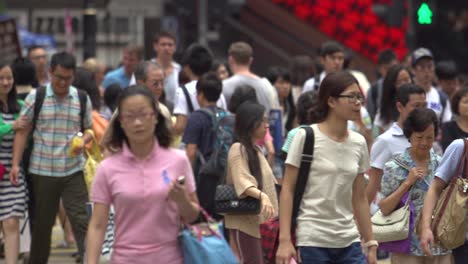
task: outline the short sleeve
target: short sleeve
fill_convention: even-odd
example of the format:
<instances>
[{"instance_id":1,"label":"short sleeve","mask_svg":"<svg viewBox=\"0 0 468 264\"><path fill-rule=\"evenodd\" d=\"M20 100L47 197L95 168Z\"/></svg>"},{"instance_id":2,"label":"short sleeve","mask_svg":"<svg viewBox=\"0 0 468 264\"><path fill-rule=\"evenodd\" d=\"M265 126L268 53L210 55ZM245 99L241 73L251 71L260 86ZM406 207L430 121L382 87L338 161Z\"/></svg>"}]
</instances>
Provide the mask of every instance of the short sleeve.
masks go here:
<instances>
[{"instance_id":1,"label":"short sleeve","mask_svg":"<svg viewBox=\"0 0 468 264\"><path fill-rule=\"evenodd\" d=\"M185 154L183 154L182 156L181 154L183 165L183 175L185 175L185 183L186 189L188 193L192 193L196 191L196 187L195 182L193 171L189 160Z\"/></svg>"},{"instance_id":2,"label":"short sleeve","mask_svg":"<svg viewBox=\"0 0 468 264\"><path fill-rule=\"evenodd\" d=\"M313 91L314 90L315 78L310 78L310 79L306 81L303 87L303 93L310 91Z\"/></svg>"},{"instance_id":3,"label":"short sleeve","mask_svg":"<svg viewBox=\"0 0 468 264\"><path fill-rule=\"evenodd\" d=\"M464 139L457 139L450 144L446 150L438 167L436 171L435 176L441 179L447 183L451 181L456 172L457 167L463 154L464 148ZM460 169L463 170L463 168Z\"/></svg>"},{"instance_id":4,"label":"short sleeve","mask_svg":"<svg viewBox=\"0 0 468 264\"><path fill-rule=\"evenodd\" d=\"M188 110L187 103L185 95L182 90L182 88L178 87L176 90L175 100L174 107L174 112L173 110L174 115L183 115L187 116L189 111Z\"/></svg>"},{"instance_id":5,"label":"short sleeve","mask_svg":"<svg viewBox=\"0 0 468 264\"><path fill-rule=\"evenodd\" d=\"M383 177L381 183L381 192L384 197L387 197L397 190L400 185L400 183L398 180L399 176L403 176L404 175L400 175L401 171L394 161L391 160L384 165L384 170Z\"/></svg>"},{"instance_id":6,"label":"short sleeve","mask_svg":"<svg viewBox=\"0 0 468 264\"><path fill-rule=\"evenodd\" d=\"M105 167L107 163L103 162L97 168L94 180L92 184L90 197L92 202L97 203L107 204L111 204L112 202L112 195L110 189L108 176L110 176L106 174L106 169Z\"/></svg>"},{"instance_id":7,"label":"short sleeve","mask_svg":"<svg viewBox=\"0 0 468 264\"><path fill-rule=\"evenodd\" d=\"M36 99L36 90L34 90L30 93L29 93L27 97L25 98L24 105L21 110L20 114L21 116L26 118L29 122L32 122L34 114L34 106Z\"/></svg>"},{"instance_id":8,"label":"short sleeve","mask_svg":"<svg viewBox=\"0 0 468 264\"><path fill-rule=\"evenodd\" d=\"M201 140L203 128L202 125L203 124L200 120L200 114L202 114L198 112L194 112L189 116L185 130L183 135L182 142L186 144L194 144L199 145Z\"/></svg>"},{"instance_id":9,"label":"short sleeve","mask_svg":"<svg viewBox=\"0 0 468 264\"><path fill-rule=\"evenodd\" d=\"M300 129L296 134L293 139L291 143L285 163L293 166L297 168L300 168L300 166L302 158L301 158L303 151L303 145L304 147L306 133L304 129Z\"/></svg>"},{"instance_id":10,"label":"short sleeve","mask_svg":"<svg viewBox=\"0 0 468 264\"><path fill-rule=\"evenodd\" d=\"M386 162L390 159L392 155L386 143L382 138L378 138L374 144L372 145L370 157L371 167L383 170L385 162Z\"/></svg>"},{"instance_id":11,"label":"short sleeve","mask_svg":"<svg viewBox=\"0 0 468 264\"><path fill-rule=\"evenodd\" d=\"M115 83L115 84L119 84L118 80L117 80L112 76L108 74L104 79L102 83L102 87L105 89L111 85Z\"/></svg>"},{"instance_id":12,"label":"short sleeve","mask_svg":"<svg viewBox=\"0 0 468 264\"><path fill-rule=\"evenodd\" d=\"M359 162L359 168L358 173L365 173L369 168L369 157L367 145L366 141L364 140L361 145L361 150L360 148L361 154L361 156Z\"/></svg>"}]
</instances>

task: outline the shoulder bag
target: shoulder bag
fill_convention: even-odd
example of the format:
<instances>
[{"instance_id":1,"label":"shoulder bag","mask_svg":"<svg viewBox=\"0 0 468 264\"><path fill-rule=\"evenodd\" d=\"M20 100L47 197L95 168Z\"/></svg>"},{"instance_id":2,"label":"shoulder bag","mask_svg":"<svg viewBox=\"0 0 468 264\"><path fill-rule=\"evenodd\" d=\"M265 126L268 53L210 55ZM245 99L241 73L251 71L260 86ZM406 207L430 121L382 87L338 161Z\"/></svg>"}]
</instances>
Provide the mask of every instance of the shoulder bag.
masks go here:
<instances>
[{"instance_id":1,"label":"shoulder bag","mask_svg":"<svg viewBox=\"0 0 468 264\"><path fill-rule=\"evenodd\" d=\"M467 203L468 199L468 145L467 139L464 139L464 151L456 170L455 174L449 184L443 191L438 201L433 214L432 228L435 241L447 249L454 249L464 244L465 242L465 236L467 229L467 224L466 217L468 213ZM459 176L463 165L463 170L462 177Z\"/></svg>"}]
</instances>

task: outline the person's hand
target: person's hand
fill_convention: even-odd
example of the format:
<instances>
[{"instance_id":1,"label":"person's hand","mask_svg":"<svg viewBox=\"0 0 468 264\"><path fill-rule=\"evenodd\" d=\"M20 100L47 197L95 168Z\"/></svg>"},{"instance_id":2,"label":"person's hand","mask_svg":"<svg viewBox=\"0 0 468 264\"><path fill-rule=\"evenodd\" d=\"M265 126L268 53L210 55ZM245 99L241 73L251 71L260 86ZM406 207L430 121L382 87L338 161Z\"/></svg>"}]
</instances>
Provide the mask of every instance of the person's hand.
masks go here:
<instances>
[{"instance_id":1,"label":"person's hand","mask_svg":"<svg viewBox=\"0 0 468 264\"><path fill-rule=\"evenodd\" d=\"M84 140L82 140L82 143L74 148L73 151L74 156L77 156L82 154L86 146Z\"/></svg>"},{"instance_id":2,"label":"person's hand","mask_svg":"<svg viewBox=\"0 0 468 264\"><path fill-rule=\"evenodd\" d=\"M407 178L407 180L410 185L414 185L414 183L418 180L422 179L427 174L427 170L419 167L415 167L411 169Z\"/></svg>"},{"instance_id":3,"label":"person's hand","mask_svg":"<svg viewBox=\"0 0 468 264\"><path fill-rule=\"evenodd\" d=\"M293 258L297 261L297 254L296 250L291 241L287 241L283 242L280 241L279 244L275 259L275 263L278 264L289 264L292 257Z\"/></svg>"},{"instance_id":4,"label":"person's hand","mask_svg":"<svg viewBox=\"0 0 468 264\"><path fill-rule=\"evenodd\" d=\"M188 201L188 195L187 195L185 186L177 182L177 180L173 180L175 181L172 181L169 187L169 189L168 198L174 201L179 204Z\"/></svg>"},{"instance_id":5,"label":"person's hand","mask_svg":"<svg viewBox=\"0 0 468 264\"><path fill-rule=\"evenodd\" d=\"M10 170L9 176L10 180L10 182L14 185L18 185L18 181L20 172L20 167L17 165L13 165Z\"/></svg>"},{"instance_id":6,"label":"person's hand","mask_svg":"<svg viewBox=\"0 0 468 264\"><path fill-rule=\"evenodd\" d=\"M27 128L29 126L29 122L28 122L26 117L24 116L22 116L20 117L12 123L12 129L16 131L17 130L19 130Z\"/></svg>"},{"instance_id":7,"label":"person's hand","mask_svg":"<svg viewBox=\"0 0 468 264\"><path fill-rule=\"evenodd\" d=\"M266 220L271 219L274 215L275 212L272 204L269 198L266 194L262 192L261 195L261 199L262 211L261 211Z\"/></svg>"},{"instance_id":8,"label":"person's hand","mask_svg":"<svg viewBox=\"0 0 468 264\"><path fill-rule=\"evenodd\" d=\"M429 228L422 228L420 240L420 245L423 251L426 256L432 256L431 249L434 245L434 238L432 230Z\"/></svg>"},{"instance_id":9,"label":"person's hand","mask_svg":"<svg viewBox=\"0 0 468 264\"><path fill-rule=\"evenodd\" d=\"M366 258L367 258L367 263L370 264L376 264L378 263L377 258L377 246L372 246L368 248L368 254Z\"/></svg>"}]
</instances>

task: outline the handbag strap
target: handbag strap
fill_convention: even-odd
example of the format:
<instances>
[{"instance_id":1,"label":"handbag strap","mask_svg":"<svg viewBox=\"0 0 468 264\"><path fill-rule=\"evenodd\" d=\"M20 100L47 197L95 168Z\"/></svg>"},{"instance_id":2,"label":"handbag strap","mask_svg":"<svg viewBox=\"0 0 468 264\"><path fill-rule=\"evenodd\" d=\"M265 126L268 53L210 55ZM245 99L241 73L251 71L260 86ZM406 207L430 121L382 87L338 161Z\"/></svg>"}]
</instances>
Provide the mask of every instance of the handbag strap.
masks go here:
<instances>
[{"instance_id":1,"label":"handbag strap","mask_svg":"<svg viewBox=\"0 0 468 264\"><path fill-rule=\"evenodd\" d=\"M306 126L301 128L305 130L306 134L305 140L302 153L301 165L300 166L296 183L293 203L292 218L292 223L296 224L296 218L297 218L300 205L306 187L313 158L314 146L315 141L315 137L313 129L311 126Z\"/></svg>"},{"instance_id":2,"label":"handbag strap","mask_svg":"<svg viewBox=\"0 0 468 264\"><path fill-rule=\"evenodd\" d=\"M396 157L393 157L392 159L395 163L409 172L410 172L411 168L405 163L400 159ZM414 185L415 184L413 184L408 191L408 196L405 202L405 205L403 206L407 206L409 204L410 198L411 198Z\"/></svg>"}]
</instances>

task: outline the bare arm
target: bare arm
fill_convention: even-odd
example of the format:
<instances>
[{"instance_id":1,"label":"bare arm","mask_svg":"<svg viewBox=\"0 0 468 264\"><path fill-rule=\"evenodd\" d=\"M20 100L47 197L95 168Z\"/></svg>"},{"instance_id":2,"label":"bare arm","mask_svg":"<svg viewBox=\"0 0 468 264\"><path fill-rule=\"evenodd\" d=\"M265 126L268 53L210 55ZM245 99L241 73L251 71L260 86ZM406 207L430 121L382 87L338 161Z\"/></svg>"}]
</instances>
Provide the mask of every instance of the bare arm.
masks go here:
<instances>
[{"instance_id":1,"label":"bare arm","mask_svg":"<svg viewBox=\"0 0 468 264\"><path fill-rule=\"evenodd\" d=\"M364 174L359 174L356 178L353 183L352 190L352 203L354 214L356 224L360 234L364 242L370 241L374 239L372 229L372 225L370 219L369 209L369 205L365 191L365 183ZM368 259L368 263L377 263L376 252L377 246L371 246L367 257Z\"/></svg>"},{"instance_id":2,"label":"bare arm","mask_svg":"<svg viewBox=\"0 0 468 264\"><path fill-rule=\"evenodd\" d=\"M9 176L10 176L10 181L13 185L17 185L20 171L20 167L19 167L24 151L26 145L28 140L28 137L32 129L33 128L29 126L28 128L17 130L14 137L13 149L12 166Z\"/></svg>"},{"instance_id":3,"label":"bare arm","mask_svg":"<svg viewBox=\"0 0 468 264\"><path fill-rule=\"evenodd\" d=\"M107 226L109 215L109 210L110 206L105 204L95 203L91 219L88 227L86 248L87 256L87 264L98 264L101 252L102 245Z\"/></svg>"},{"instance_id":4,"label":"bare arm","mask_svg":"<svg viewBox=\"0 0 468 264\"><path fill-rule=\"evenodd\" d=\"M374 199L376 195L378 190L380 190L381 181L383 173L383 170L372 167L369 171L369 181L365 190L367 197L368 202L371 203Z\"/></svg>"},{"instance_id":5,"label":"bare arm","mask_svg":"<svg viewBox=\"0 0 468 264\"><path fill-rule=\"evenodd\" d=\"M182 135L184 132L187 122L187 116L178 114L176 118L176 122L174 126L174 130L177 136L178 135Z\"/></svg>"},{"instance_id":6,"label":"bare arm","mask_svg":"<svg viewBox=\"0 0 468 264\"><path fill-rule=\"evenodd\" d=\"M412 185L412 184L406 181L405 180L398 188L392 194L385 198L380 201L380 209L383 214L384 215L388 215L394 211L395 209L399 204L402 198L410 189Z\"/></svg>"},{"instance_id":7,"label":"bare arm","mask_svg":"<svg viewBox=\"0 0 468 264\"><path fill-rule=\"evenodd\" d=\"M424 204L421 213L420 221L421 235L420 239L421 247L426 255L431 256L431 251L430 246L434 246L434 238L433 233L431 227L431 220L434 209L439 198L442 192L447 185L444 181L437 177L435 177L425 197Z\"/></svg>"},{"instance_id":8,"label":"bare arm","mask_svg":"<svg viewBox=\"0 0 468 264\"><path fill-rule=\"evenodd\" d=\"M185 185L180 184L176 181L172 181L169 192L169 198L174 201L177 205L181 216L186 223L190 223L197 219L199 215L200 210L199 209L199 204L198 199L195 192L187 193Z\"/></svg>"},{"instance_id":9,"label":"bare arm","mask_svg":"<svg viewBox=\"0 0 468 264\"><path fill-rule=\"evenodd\" d=\"M276 258L276 263L289 263L290 259L293 258L297 259L297 255L293 244L291 240L291 233L290 233L292 222L291 224L292 210L293 202L299 168L286 164L285 171L282 188L280 196L279 211L280 232L279 235L279 244L277 253Z\"/></svg>"},{"instance_id":10,"label":"bare arm","mask_svg":"<svg viewBox=\"0 0 468 264\"><path fill-rule=\"evenodd\" d=\"M187 144L186 147L186 154L189 160L192 165L193 166L194 166L196 161L197 145L195 144Z\"/></svg>"}]
</instances>

